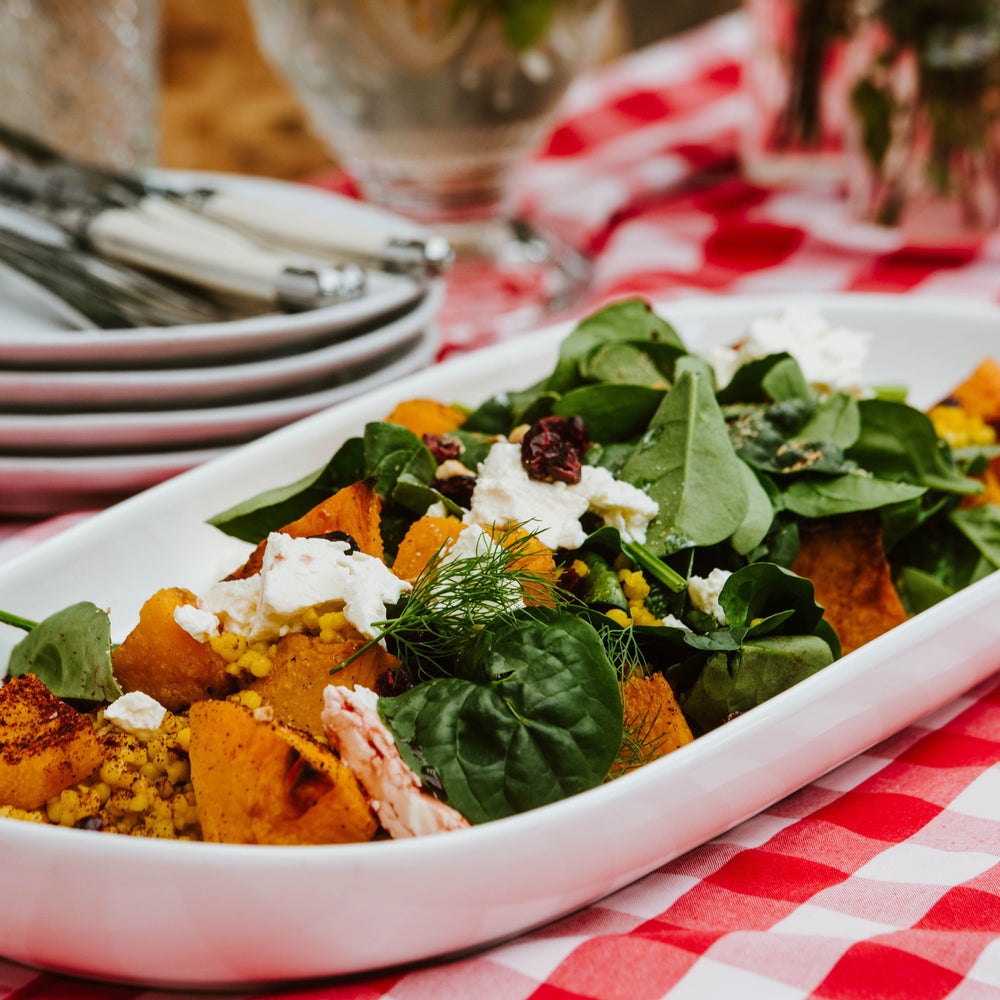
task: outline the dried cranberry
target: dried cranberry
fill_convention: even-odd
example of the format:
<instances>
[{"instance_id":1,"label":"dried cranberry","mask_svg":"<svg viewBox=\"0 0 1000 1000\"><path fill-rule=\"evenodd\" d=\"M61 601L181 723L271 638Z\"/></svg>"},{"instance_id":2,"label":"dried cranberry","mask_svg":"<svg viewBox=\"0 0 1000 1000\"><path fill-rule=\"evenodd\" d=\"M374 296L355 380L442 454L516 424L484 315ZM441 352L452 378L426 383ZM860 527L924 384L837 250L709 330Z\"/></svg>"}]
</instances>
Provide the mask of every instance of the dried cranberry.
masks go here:
<instances>
[{"instance_id":1,"label":"dried cranberry","mask_svg":"<svg viewBox=\"0 0 1000 1000\"><path fill-rule=\"evenodd\" d=\"M571 594L577 594L580 588L583 578L571 565L564 568L560 576L558 583L559 588L566 591Z\"/></svg>"},{"instance_id":2,"label":"dried cranberry","mask_svg":"<svg viewBox=\"0 0 1000 1000\"><path fill-rule=\"evenodd\" d=\"M467 510L471 507L472 497L476 483L475 477L458 475L434 482L435 489L445 497Z\"/></svg>"},{"instance_id":3,"label":"dried cranberry","mask_svg":"<svg viewBox=\"0 0 1000 1000\"><path fill-rule=\"evenodd\" d=\"M590 446L589 435L583 420L577 416L569 417L549 416L537 421L525 434L521 443L521 458L522 464L530 478L545 481L553 480L570 484L579 483L581 476L582 457Z\"/></svg>"},{"instance_id":4,"label":"dried cranberry","mask_svg":"<svg viewBox=\"0 0 1000 1000\"><path fill-rule=\"evenodd\" d=\"M339 541L347 543L348 547L348 554L352 554L359 551L360 547L357 541L349 533L339 530L335 530L316 537L331 541Z\"/></svg>"},{"instance_id":5,"label":"dried cranberry","mask_svg":"<svg viewBox=\"0 0 1000 1000\"><path fill-rule=\"evenodd\" d=\"M431 452L438 465L442 464L444 461L459 458L464 449L461 441L453 436L424 433L422 437L423 442Z\"/></svg>"},{"instance_id":6,"label":"dried cranberry","mask_svg":"<svg viewBox=\"0 0 1000 1000\"><path fill-rule=\"evenodd\" d=\"M413 682L408 672L403 667L391 667L378 676L375 683L375 692L381 697L389 697L400 694L412 688Z\"/></svg>"}]
</instances>

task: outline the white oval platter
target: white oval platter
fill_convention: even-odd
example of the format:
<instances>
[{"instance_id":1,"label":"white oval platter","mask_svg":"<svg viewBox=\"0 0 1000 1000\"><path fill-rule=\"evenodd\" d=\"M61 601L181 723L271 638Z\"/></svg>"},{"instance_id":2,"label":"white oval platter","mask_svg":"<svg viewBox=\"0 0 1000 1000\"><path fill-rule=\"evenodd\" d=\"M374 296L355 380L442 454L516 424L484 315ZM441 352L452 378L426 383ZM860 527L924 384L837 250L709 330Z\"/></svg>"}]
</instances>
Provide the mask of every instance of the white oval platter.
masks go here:
<instances>
[{"instance_id":1,"label":"white oval platter","mask_svg":"<svg viewBox=\"0 0 1000 1000\"><path fill-rule=\"evenodd\" d=\"M1000 667L999 573L912 620L767 703L661 760L600 788L529 813L463 831L419 839L344 846L287 848L158 842L0 820L0 896L18 904L0 906L0 950L11 959L47 969L110 980L193 987L249 985L349 974L449 955L498 941L591 903L731 827L965 690ZM74 527L0 568L0 607L35 619L81 598L109 609L119 637L130 628L145 597L166 583L199 589L237 564L247 548L205 526L205 518L264 487L291 481L322 464L341 440L386 414L397 400L420 395L474 403L495 389L527 386L550 367L562 329L459 358L307 419L187 473ZM928 405L1000 344L1000 312L990 307L948 302L859 296L811 298L831 320L874 331L870 370L872 381L910 383L914 404ZM748 321L788 302L771 297L685 301L663 306L694 349L736 339ZM15 637L0 633L0 660Z\"/></svg>"}]
</instances>

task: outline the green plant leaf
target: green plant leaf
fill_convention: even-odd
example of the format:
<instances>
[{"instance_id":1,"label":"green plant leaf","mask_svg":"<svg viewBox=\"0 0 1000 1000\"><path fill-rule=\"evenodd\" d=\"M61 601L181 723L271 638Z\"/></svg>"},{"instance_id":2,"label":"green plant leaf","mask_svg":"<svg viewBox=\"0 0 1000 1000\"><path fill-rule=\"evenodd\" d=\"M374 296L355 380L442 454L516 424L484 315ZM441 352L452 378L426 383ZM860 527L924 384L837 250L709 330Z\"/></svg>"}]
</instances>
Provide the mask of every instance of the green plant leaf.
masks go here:
<instances>
[{"instance_id":1,"label":"green plant leaf","mask_svg":"<svg viewBox=\"0 0 1000 1000\"><path fill-rule=\"evenodd\" d=\"M752 469L746 463L741 462L741 469L748 500L748 509L743 521L731 537L731 544L737 553L745 555L759 546L767 536L774 521L775 511L769 494Z\"/></svg>"},{"instance_id":2,"label":"green plant leaf","mask_svg":"<svg viewBox=\"0 0 1000 1000\"><path fill-rule=\"evenodd\" d=\"M36 625L12 650L7 673L14 677L33 672L57 697L96 702L115 701L122 693L112 672L110 626L107 614L89 602L80 602L53 614Z\"/></svg>"},{"instance_id":3,"label":"green plant leaf","mask_svg":"<svg viewBox=\"0 0 1000 1000\"><path fill-rule=\"evenodd\" d=\"M847 452L847 456L882 480L896 480L962 495L976 494L982 491L982 484L964 476L956 469L945 444L939 440L931 420L922 412L906 404L882 399L868 399L858 403L861 420L861 430L857 441Z\"/></svg>"},{"instance_id":4,"label":"green plant leaf","mask_svg":"<svg viewBox=\"0 0 1000 1000\"><path fill-rule=\"evenodd\" d=\"M622 708L617 675L594 628L571 613L533 609L508 620L488 624L455 666L455 676L421 683L400 696L379 699L379 712L394 734L400 752L418 774L426 767L433 768L446 792L448 803L473 823L485 822L548 804L600 784L614 760L622 740Z\"/></svg>"},{"instance_id":5,"label":"green plant leaf","mask_svg":"<svg viewBox=\"0 0 1000 1000\"><path fill-rule=\"evenodd\" d=\"M290 484L262 492L209 518L207 522L226 534L254 544L258 543L270 533L294 521L342 487L364 478L364 448L362 438L356 437L346 441L324 467Z\"/></svg>"},{"instance_id":6,"label":"green plant leaf","mask_svg":"<svg viewBox=\"0 0 1000 1000\"><path fill-rule=\"evenodd\" d=\"M647 302L637 299L630 299L607 306L580 323L562 342L555 368L544 384L548 390L563 393L581 384L581 370L592 353L611 343L625 342L643 344L647 351L653 352L661 368L666 356L678 356L687 351L671 325L655 314Z\"/></svg>"},{"instance_id":7,"label":"green plant leaf","mask_svg":"<svg viewBox=\"0 0 1000 1000\"><path fill-rule=\"evenodd\" d=\"M602 444L628 441L646 429L664 396L664 390L641 385L603 382L570 390L552 405L552 413L561 416L579 416L583 419L593 442Z\"/></svg>"},{"instance_id":8,"label":"green plant leaf","mask_svg":"<svg viewBox=\"0 0 1000 1000\"><path fill-rule=\"evenodd\" d=\"M682 699L682 708L686 716L702 731L708 731L721 725L735 715L743 713L763 703L829 665L834 658L828 644L817 636L770 636L745 643L736 653L717 653L709 656L693 687Z\"/></svg>"},{"instance_id":9,"label":"green plant leaf","mask_svg":"<svg viewBox=\"0 0 1000 1000\"><path fill-rule=\"evenodd\" d=\"M645 544L653 554L660 557L693 545L713 545L729 537L744 522L749 504L741 464L734 451L710 382L704 377L687 370L665 396L646 433L620 473L623 479L646 491L659 506L659 512L649 526Z\"/></svg>"},{"instance_id":10,"label":"green plant leaf","mask_svg":"<svg viewBox=\"0 0 1000 1000\"><path fill-rule=\"evenodd\" d=\"M796 478L782 492L782 502L785 508L802 517L816 518L873 509L919 497L926 491L924 487L848 473L840 476L830 477L821 476Z\"/></svg>"}]
</instances>

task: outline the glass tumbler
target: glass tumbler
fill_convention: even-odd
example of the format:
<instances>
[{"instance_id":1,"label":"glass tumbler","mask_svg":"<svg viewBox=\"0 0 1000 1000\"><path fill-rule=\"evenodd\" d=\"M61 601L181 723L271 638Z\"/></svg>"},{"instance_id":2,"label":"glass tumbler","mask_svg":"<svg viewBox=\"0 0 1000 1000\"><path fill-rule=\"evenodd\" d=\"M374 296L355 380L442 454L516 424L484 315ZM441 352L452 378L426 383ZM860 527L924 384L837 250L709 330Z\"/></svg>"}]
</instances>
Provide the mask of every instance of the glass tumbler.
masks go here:
<instances>
[{"instance_id":1,"label":"glass tumbler","mask_svg":"<svg viewBox=\"0 0 1000 1000\"><path fill-rule=\"evenodd\" d=\"M155 164L157 156L159 88L159 0L0 0L0 121L68 155L121 171Z\"/></svg>"},{"instance_id":2,"label":"glass tumbler","mask_svg":"<svg viewBox=\"0 0 1000 1000\"><path fill-rule=\"evenodd\" d=\"M583 258L553 236L511 216L511 186L515 168L544 140L568 85L599 53L610 25L613 0L308 0L248 0L261 49L297 92L315 129L369 201L434 227L449 239L457 254L452 280L485 281L482 267L474 280L462 267L485 263L496 280L507 285L513 303L531 300L543 311L569 303L586 282L587 266Z\"/></svg>"}]
</instances>

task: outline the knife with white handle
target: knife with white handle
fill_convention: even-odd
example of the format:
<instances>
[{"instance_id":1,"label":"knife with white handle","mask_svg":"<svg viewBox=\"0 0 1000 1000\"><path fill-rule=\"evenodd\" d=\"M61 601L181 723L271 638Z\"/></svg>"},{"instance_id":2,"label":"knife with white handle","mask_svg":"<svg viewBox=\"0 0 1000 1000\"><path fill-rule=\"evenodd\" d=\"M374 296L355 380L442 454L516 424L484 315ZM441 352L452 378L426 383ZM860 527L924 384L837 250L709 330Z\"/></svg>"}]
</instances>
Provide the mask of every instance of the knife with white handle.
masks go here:
<instances>
[{"instance_id":1,"label":"knife with white handle","mask_svg":"<svg viewBox=\"0 0 1000 1000\"><path fill-rule=\"evenodd\" d=\"M190 191L171 191L168 195L178 199L187 207L274 246L285 247L319 259L358 259L391 271L406 273L418 272L430 277L440 276L446 271L454 256L450 244L444 237L432 234L426 237L399 235L371 225L361 226L340 220L334 221L319 215L232 193L200 188Z\"/></svg>"},{"instance_id":2,"label":"knife with white handle","mask_svg":"<svg viewBox=\"0 0 1000 1000\"><path fill-rule=\"evenodd\" d=\"M31 189L9 184L10 171L4 171L8 181L0 196L62 229L83 246L109 258L187 282L220 295L244 299L288 311L300 311L328 305L360 296L366 288L366 273L356 264L339 265L270 250L224 225L218 224L169 200L153 196L138 198L130 205L113 204L94 198L82 204L53 204L51 199L38 198Z\"/></svg>"},{"instance_id":3,"label":"knife with white handle","mask_svg":"<svg viewBox=\"0 0 1000 1000\"><path fill-rule=\"evenodd\" d=\"M356 297L365 290L366 281L363 269L351 264L337 266L306 260L298 261L270 251L232 231L170 203L147 197L133 208L105 208L93 213L82 213L76 227L82 238L101 254L227 294L262 301L290 311L309 309Z\"/></svg>"},{"instance_id":4,"label":"knife with white handle","mask_svg":"<svg viewBox=\"0 0 1000 1000\"><path fill-rule=\"evenodd\" d=\"M13 193L20 200L40 203L52 208L80 207L97 200L126 209L162 198L233 229L277 252L284 250L300 253L319 261L354 262L406 275L420 281L443 275L455 257L447 239L434 233L423 235L408 226L358 224L227 191L202 186L191 189L163 181L159 175L124 174L67 158L45 145L0 123L0 192Z\"/></svg>"}]
</instances>

